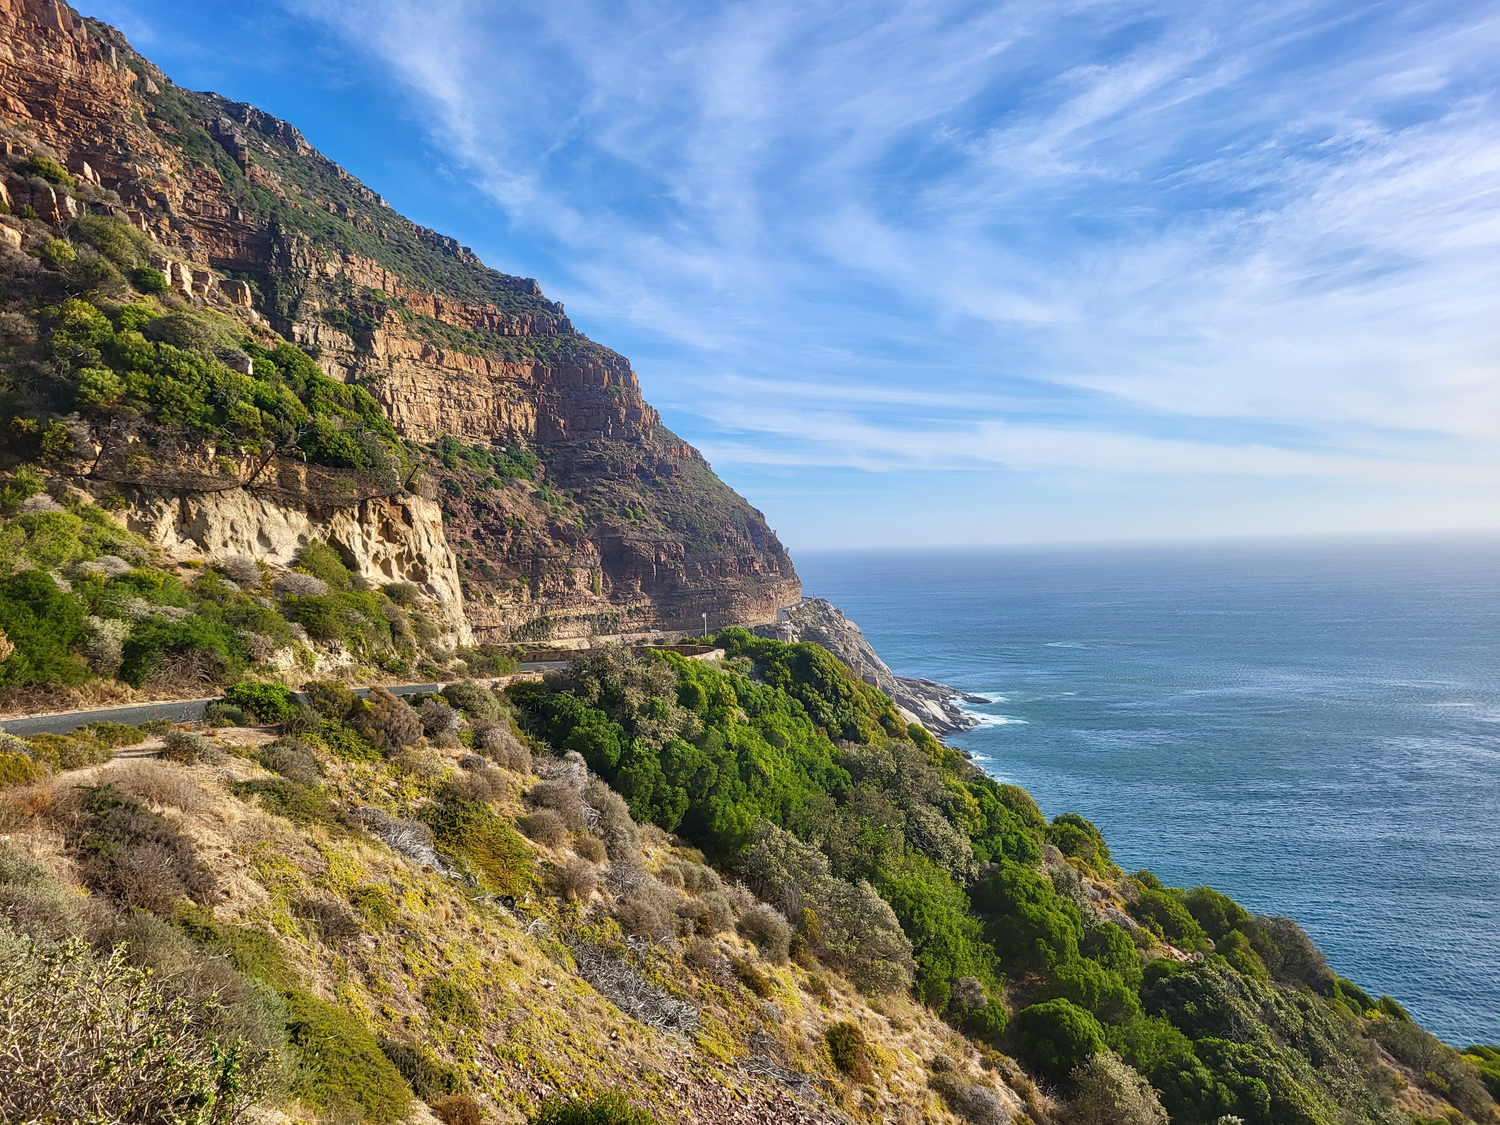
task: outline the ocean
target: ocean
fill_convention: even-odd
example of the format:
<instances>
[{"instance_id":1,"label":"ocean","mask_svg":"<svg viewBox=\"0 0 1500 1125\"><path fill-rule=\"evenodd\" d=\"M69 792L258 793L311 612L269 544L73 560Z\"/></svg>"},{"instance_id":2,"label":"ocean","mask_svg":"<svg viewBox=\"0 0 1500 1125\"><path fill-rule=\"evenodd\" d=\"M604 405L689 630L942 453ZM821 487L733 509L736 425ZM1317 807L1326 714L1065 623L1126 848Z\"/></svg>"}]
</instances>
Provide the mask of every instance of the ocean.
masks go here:
<instances>
[{"instance_id":1,"label":"ocean","mask_svg":"<svg viewBox=\"0 0 1500 1125\"><path fill-rule=\"evenodd\" d=\"M984 725L949 739L993 777L1026 787L1049 816L1072 810L1096 822L1124 870L1150 869L1171 886L1213 885L1255 912L1290 915L1312 935L1336 971L1371 993L1395 996L1425 1026L1450 1044L1500 1043L1500 539L1419 542L1280 542L1160 547L796 553L807 595L826 597L856 622L897 674L933 678L993 701L970 707Z\"/></svg>"}]
</instances>

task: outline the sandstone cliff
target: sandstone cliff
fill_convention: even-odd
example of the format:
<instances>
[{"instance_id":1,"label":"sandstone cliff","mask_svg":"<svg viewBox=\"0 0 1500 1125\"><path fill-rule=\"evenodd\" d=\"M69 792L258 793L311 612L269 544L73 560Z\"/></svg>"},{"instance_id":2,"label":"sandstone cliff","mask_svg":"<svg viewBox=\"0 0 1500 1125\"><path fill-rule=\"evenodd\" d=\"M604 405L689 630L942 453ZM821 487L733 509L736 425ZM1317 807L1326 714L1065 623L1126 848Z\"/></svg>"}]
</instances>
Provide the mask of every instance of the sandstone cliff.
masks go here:
<instances>
[{"instance_id":1,"label":"sandstone cliff","mask_svg":"<svg viewBox=\"0 0 1500 1125\"><path fill-rule=\"evenodd\" d=\"M277 332L306 348L332 378L368 389L427 472L347 497L343 510L410 490L440 505L475 635L482 642L695 628L706 610L713 626L769 621L801 592L791 561L761 515L720 482L699 454L669 432L642 396L630 361L584 337L534 281L488 270L467 247L398 216L381 197L314 150L293 125L214 94L181 90L115 31L52 0L0 0L0 154L47 152L72 172L74 187L43 183L7 163L5 202L63 230L77 215L91 211L115 215L155 240L160 268L183 299ZM222 503L191 500L203 481L126 474L123 454L111 480L146 497L143 510ZM279 462L243 486L251 494L268 495L295 466ZM329 508L322 496L283 489L276 496L294 514Z\"/></svg>"}]
</instances>

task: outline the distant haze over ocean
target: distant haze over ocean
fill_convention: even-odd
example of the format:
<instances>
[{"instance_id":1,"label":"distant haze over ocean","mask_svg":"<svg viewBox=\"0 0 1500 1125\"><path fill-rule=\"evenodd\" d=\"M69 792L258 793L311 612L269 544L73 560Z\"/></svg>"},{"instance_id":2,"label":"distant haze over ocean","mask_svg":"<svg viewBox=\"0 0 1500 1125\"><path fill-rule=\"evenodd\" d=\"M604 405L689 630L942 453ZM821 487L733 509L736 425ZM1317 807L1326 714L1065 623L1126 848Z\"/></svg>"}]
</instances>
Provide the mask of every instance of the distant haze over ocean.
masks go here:
<instances>
[{"instance_id":1,"label":"distant haze over ocean","mask_svg":"<svg viewBox=\"0 0 1500 1125\"><path fill-rule=\"evenodd\" d=\"M1373 994L1392 994L1433 1032L1454 1045L1500 1042L1500 539L1419 542L1290 542L1184 546L917 552L797 553L807 594L827 597L857 623L897 674L931 677L995 700L973 708L986 725L955 738L991 776L1027 787L1049 816L1073 810L1096 821L1125 871L1149 867L1171 886L1214 885L1256 912L1289 914L1312 934L1336 970Z\"/></svg>"}]
</instances>

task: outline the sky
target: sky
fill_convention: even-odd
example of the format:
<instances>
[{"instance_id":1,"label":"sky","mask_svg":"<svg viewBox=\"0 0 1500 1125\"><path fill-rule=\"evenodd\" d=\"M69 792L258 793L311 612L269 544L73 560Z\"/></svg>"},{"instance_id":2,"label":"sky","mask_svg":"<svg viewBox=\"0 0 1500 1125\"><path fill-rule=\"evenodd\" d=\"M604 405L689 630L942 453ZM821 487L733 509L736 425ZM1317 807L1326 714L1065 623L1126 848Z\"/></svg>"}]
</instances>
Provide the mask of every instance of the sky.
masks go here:
<instances>
[{"instance_id":1,"label":"sky","mask_svg":"<svg viewBox=\"0 0 1500 1125\"><path fill-rule=\"evenodd\" d=\"M311 142L416 221L457 237L497 270L536 278L584 333L631 358L648 399L796 549L1491 529L1500 525L1500 8L1482 3L1164 2L750 2L299 0L234 5L173 0L100 0L79 10L117 25L177 83L253 103L298 125Z\"/></svg>"}]
</instances>

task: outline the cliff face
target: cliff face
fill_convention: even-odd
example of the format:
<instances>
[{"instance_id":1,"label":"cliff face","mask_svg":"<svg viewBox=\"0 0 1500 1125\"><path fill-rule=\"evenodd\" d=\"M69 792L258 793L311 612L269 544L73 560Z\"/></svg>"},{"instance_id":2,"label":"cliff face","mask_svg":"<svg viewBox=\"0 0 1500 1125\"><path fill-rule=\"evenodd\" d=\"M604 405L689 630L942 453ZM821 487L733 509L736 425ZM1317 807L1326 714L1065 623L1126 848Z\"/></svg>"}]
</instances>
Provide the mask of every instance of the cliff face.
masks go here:
<instances>
[{"instance_id":1,"label":"cliff face","mask_svg":"<svg viewBox=\"0 0 1500 1125\"><path fill-rule=\"evenodd\" d=\"M8 201L61 228L83 209L115 214L152 238L161 251L158 265L186 300L268 326L308 350L330 377L368 389L427 471L421 476L346 498L345 508L408 487L441 505L475 635L481 642L699 628L706 610L712 626L769 621L801 592L792 564L761 514L721 483L700 455L661 426L659 415L644 401L629 360L585 338L533 280L499 274L458 243L396 215L383 199L312 148L295 127L246 105L176 87L116 31L49 0L0 0L0 125L8 151L50 149L78 181L79 193L10 175ZM117 467L114 480L179 506L200 487L184 479L139 479ZM244 483L250 493L274 491L273 477L296 474L285 464ZM305 511L328 506L323 498L280 491L279 499Z\"/></svg>"}]
</instances>

